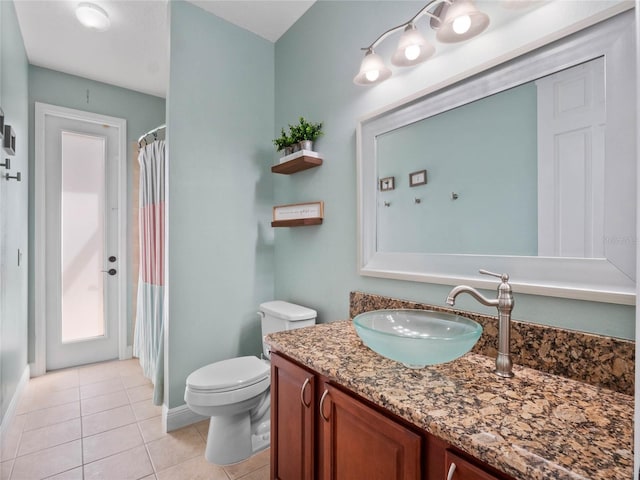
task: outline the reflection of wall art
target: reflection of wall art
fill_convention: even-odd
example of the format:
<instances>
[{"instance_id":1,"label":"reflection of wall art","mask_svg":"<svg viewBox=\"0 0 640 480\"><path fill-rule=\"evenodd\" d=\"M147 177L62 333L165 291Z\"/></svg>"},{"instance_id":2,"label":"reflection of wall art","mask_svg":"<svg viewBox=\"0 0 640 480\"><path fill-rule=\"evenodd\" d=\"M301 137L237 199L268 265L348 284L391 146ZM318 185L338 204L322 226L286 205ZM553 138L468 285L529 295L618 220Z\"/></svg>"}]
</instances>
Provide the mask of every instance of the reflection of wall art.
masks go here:
<instances>
[{"instance_id":1,"label":"reflection of wall art","mask_svg":"<svg viewBox=\"0 0 640 480\"><path fill-rule=\"evenodd\" d=\"M10 125L4 125L4 134L3 145L6 152L11 155L15 154L16 141L16 137L15 133L13 129Z\"/></svg>"},{"instance_id":2,"label":"reflection of wall art","mask_svg":"<svg viewBox=\"0 0 640 480\"><path fill-rule=\"evenodd\" d=\"M3 134L4 132L3 145L4 149L8 154L13 155L15 154L16 140L16 135L11 125L4 125Z\"/></svg>"},{"instance_id":3,"label":"reflection of wall art","mask_svg":"<svg viewBox=\"0 0 640 480\"><path fill-rule=\"evenodd\" d=\"M0 139L2 139L4 135L4 129L5 119L3 110L0 107Z\"/></svg>"},{"instance_id":4,"label":"reflection of wall art","mask_svg":"<svg viewBox=\"0 0 640 480\"><path fill-rule=\"evenodd\" d=\"M409 183L410 187L418 186L419 185L423 185L427 183L427 171L425 170L421 170L409 174Z\"/></svg>"},{"instance_id":5,"label":"reflection of wall art","mask_svg":"<svg viewBox=\"0 0 640 480\"><path fill-rule=\"evenodd\" d=\"M394 182L394 178L392 175L391 177L387 177L380 179L379 183L379 187L380 191L384 191L393 190L395 187Z\"/></svg>"}]
</instances>

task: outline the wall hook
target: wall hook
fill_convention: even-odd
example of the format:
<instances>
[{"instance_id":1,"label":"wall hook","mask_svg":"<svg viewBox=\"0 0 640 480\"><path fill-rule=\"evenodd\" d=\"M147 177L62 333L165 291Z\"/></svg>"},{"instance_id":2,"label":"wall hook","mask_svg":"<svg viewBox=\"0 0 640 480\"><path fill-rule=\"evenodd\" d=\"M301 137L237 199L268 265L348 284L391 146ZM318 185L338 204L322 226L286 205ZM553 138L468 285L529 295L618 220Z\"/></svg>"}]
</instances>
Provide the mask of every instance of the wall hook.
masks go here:
<instances>
[{"instance_id":1,"label":"wall hook","mask_svg":"<svg viewBox=\"0 0 640 480\"><path fill-rule=\"evenodd\" d=\"M16 172L18 173L14 176L11 176L11 175L7 173L5 174L5 178L7 181L11 179L14 179L18 181L19 183L21 180L21 172Z\"/></svg>"},{"instance_id":2,"label":"wall hook","mask_svg":"<svg viewBox=\"0 0 640 480\"><path fill-rule=\"evenodd\" d=\"M390 202L386 201L384 201L384 205L385 207L389 207L391 204Z\"/></svg>"},{"instance_id":3,"label":"wall hook","mask_svg":"<svg viewBox=\"0 0 640 480\"><path fill-rule=\"evenodd\" d=\"M420 204L421 202L421 198L416 198L418 197L414 198L414 203L416 204Z\"/></svg>"},{"instance_id":4,"label":"wall hook","mask_svg":"<svg viewBox=\"0 0 640 480\"><path fill-rule=\"evenodd\" d=\"M10 158L5 158L5 163L0 164L0 167L5 167L6 170L10 169Z\"/></svg>"},{"instance_id":5,"label":"wall hook","mask_svg":"<svg viewBox=\"0 0 640 480\"><path fill-rule=\"evenodd\" d=\"M453 192L451 192L451 198L452 200L456 200L460 197L459 196L457 193Z\"/></svg>"}]
</instances>

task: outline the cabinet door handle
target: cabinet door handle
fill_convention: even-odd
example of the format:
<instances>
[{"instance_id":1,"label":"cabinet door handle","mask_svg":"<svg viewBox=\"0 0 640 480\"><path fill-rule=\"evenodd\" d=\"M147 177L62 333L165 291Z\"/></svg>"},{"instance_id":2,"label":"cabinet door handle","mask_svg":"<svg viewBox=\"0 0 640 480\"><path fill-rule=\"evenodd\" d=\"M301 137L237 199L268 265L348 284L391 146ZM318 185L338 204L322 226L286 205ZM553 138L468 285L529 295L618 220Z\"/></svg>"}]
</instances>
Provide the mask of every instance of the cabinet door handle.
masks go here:
<instances>
[{"instance_id":1,"label":"cabinet door handle","mask_svg":"<svg viewBox=\"0 0 640 480\"><path fill-rule=\"evenodd\" d=\"M325 390L321 398L319 405L320 414L323 419L327 422L329 421L329 418L324 415L323 407L325 399L329 392L328 390Z\"/></svg>"},{"instance_id":2,"label":"cabinet door handle","mask_svg":"<svg viewBox=\"0 0 640 480\"><path fill-rule=\"evenodd\" d=\"M306 387L309 385L310 379L311 378L306 378L302 386L300 395L301 401L304 407L308 409L311 404L311 402L310 402L307 404L304 399L304 395Z\"/></svg>"},{"instance_id":3,"label":"cabinet door handle","mask_svg":"<svg viewBox=\"0 0 640 480\"><path fill-rule=\"evenodd\" d=\"M454 473L456 469L456 464L452 462L449 469L446 480L452 480L453 478Z\"/></svg>"}]
</instances>

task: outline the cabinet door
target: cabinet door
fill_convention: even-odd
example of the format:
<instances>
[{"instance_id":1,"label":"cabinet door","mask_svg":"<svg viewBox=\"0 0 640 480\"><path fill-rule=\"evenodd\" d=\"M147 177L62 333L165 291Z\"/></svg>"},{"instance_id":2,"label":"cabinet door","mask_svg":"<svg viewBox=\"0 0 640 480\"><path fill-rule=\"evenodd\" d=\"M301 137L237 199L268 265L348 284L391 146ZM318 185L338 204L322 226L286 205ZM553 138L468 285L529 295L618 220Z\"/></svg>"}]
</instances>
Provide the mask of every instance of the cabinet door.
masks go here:
<instances>
[{"instance_id":1,"label":"cabinet door","mask_svg":"<svg viewBox=\"0 0 640 480\"><path fill-rule=\"evenodd\" d=\"M447 449L445 456L445 466L447 474L446 480L499 480L499 478L469 462Z\"/></svg>"},{"instance_id":2,"label":"cabinet door","mask_svg":"<svg viewBox=\"0 0 640 480\"><path fill-rule=\"evenodd\" d=\"M320 480L352 480L356 479L379 480L417 480L421 478L420 456L422 440L420 436L356 399L327 384L323 384L323 393L319 406L321 440L320 457Z\"/></svg>"},{"instance_id":3,"label":"cabinet door","mask_svg":"<svg viewBox=\"0 0 640 480\"><path fill-rule=\"evenodd\" d=\"M314 480L314 428L316 377L312 373L273 353L271 359L272 370L271 385L271 478L275 480Z\"/></svg>"}]
</instances>

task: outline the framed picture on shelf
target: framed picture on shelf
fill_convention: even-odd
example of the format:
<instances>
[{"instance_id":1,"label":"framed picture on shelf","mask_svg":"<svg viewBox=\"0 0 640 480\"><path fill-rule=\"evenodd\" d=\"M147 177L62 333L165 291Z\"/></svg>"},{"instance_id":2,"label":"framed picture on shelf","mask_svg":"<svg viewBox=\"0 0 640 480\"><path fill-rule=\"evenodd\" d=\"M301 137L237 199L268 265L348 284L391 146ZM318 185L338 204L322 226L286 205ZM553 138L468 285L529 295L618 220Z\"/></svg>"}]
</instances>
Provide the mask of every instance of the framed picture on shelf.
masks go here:
<instances>
[{"instance_id":1,"label":"framed picture on shelf","mask_svg":"<svg viewBox=\"0 0 640 480\"><path fill-rule=\"evenodd\" d=\"M409 183L410 187L413 187L426 184L427 182L427 173L426 169L414 172L409 174Z\"/></svg>"},{"instance_id":2,"label":"framed picture on shelf","mask_svg":"<svg viewBox=\"0 0 640 480\"><path fill-rule=\"evenodd\" d=\"M324 218L324 202L320 201L318 202L314 202L284 205L282 205L273 207L273 221L300 220L314 218Z\"/></svg>"}]
</instances>

